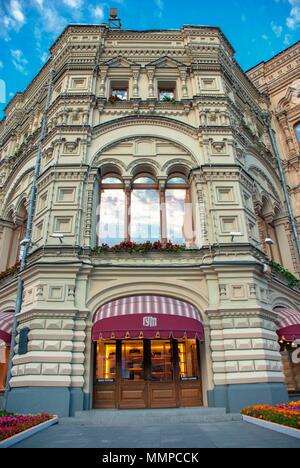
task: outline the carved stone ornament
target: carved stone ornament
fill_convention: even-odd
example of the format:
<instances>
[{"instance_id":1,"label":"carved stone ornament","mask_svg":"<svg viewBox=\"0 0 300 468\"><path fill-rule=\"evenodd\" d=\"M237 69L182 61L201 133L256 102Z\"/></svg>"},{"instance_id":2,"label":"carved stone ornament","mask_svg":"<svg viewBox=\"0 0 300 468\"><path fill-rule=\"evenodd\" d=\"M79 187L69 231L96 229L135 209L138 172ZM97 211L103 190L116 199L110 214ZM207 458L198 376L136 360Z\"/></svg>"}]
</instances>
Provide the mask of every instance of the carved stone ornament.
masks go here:
<instances>
[{"instance_id":1,"label":"carved stone ornament","mask_svg":"<svg viewBox=\"0 0 300 468\"><path fill-rule=\"evenodd\" d=\"M211 147L212 145L212 150L213 154L224 154L226 149L226 145L225 142L212 142Z\"/></svg>"}]
</instances>

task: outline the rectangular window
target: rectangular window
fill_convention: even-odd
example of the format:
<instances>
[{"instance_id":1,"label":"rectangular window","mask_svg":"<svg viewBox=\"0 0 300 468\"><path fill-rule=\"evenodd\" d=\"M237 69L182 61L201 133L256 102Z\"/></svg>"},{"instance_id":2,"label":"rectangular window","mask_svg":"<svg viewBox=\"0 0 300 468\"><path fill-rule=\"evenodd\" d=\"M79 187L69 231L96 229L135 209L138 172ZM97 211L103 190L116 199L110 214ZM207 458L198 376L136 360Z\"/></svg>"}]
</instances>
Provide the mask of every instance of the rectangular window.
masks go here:
<instances>
[{"instance_id":1,"label":"rectangular window","mask_svg":"<svg viewBox=\"0 0 300 468\"><path fill-rule=\"evenodd\" d=\"M120 89L112 89L112 93L111 94L113 98L114 96L117 100L122 101L126 101L128 97L128 93L127 89L122 89L118 88Z\"/></svg>"},{"instance_id":2,"label":"rectangular window","mask_svg":"<svg viewBox=\"0 0 300 468\"><path fill-rule=\"evenodd\" d=\"M140 381L144 380L144 357L143 340L127 340L122 342L122 379L133 381Z\"/></svg>"},{"instance_id":3,"label":"rectangular window","mask_svg":"<svg viewBox=\"0 0 300 468\"><path fill-rule=\"evenodd\" d=\"M103 341L99 341L97 344L96 370L96 381L112 380L116 380L116 341L111 341L107 342Z\"/></svg>"},{"instance_id":4,"label":"rectangular window","mask_svg":"<svg viewBox=\"0 0 300 468\"><path fill-rule=\"evenodd\" d=\"M178 343L179 367L180 373L180 379L183 380L194 379L198 379L198 369L197 348L197 344L196 340L179 340Z\"/></svg>"},{"instance_id":5,"label":"rectangular window","mask_svg":"<svg viewBox=\"0 0 300 468\"><path fill-rule=\"evenodd\" d=\"M166 102L175 100L175 90L173 89L170 90L166 89L159 89L159 101Z\"/></svg>"},{"instance_id":6,"label":"rectangular window","mask_svg":"<svg viewBox=\"0 0 300 468\"><path fill-rule=\"evenodd\" d=\"M110 99L112 100L125 101L128 99L128 81L122 81L124 80L120 81L111 81L110 86Z\"/></svg>"},{"instance_id":7,"label":"rectangular window","mask_svg":"<svg viewBox=\"0 0 300 468\"><path fill-rule=\"evenodd\" d=\"M160 239L160 211L159 194L157 190L153 189L136 189L131 192L131 239L136 242L156 241Z\"/></svg>"},{"instance_id":8,"label":"rectangular window","mask_svg":"<svg viewBox=\"0 0 300 468\"><path fill-rule=\"evenodd\" d=\"M162 81L158 81L157 85L158 91L158 97L159 101L166 102L175 100L176 96L176 82Z\"/></svg>"},{"instance_id":9,"label":"rectangular window","mask_svg":"<svg viewBox=\"0 0 300 468\"><path fill-rule=\"evenodd\" d=\"M173 365L172 348L170 340L152 340L151 343L151 380L159 382L167 382L173 380Z\"/></svg>"},{"instance_id":10,"label":"rectangular window","mask_svg":"<svg viewBox=\"0 0 300 468\"><path fill-rule=\"evenodd\" d=\"M100 215L99 232L99 242L100 244L104 243L112 246L124 241L125 217L125 194L123 189L104 189L101 193Z\"/></svg>"}]
</instances>

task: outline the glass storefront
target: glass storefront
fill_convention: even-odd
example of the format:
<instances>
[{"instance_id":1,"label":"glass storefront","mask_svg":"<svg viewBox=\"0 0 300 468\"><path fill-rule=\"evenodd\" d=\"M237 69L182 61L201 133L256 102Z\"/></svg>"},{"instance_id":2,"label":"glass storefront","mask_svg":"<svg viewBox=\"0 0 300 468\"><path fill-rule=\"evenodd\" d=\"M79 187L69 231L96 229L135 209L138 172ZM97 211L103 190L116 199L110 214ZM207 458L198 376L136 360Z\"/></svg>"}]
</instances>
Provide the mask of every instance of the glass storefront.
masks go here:
<instances>
[{"instance_id":1,"label":"glass storefront","mask_svg":"<svg viewBox=\"0 0 300 468\"><path fill-rule=\"evenodd\" d=\"M200 405L202 400L199 358L199 342L195 339L176 340L172 339L165 340L161 339L126 339L122 340L105 340L96 342L94 407L146 408L151 407L167 407ZM191 388L190 395L196 395L196 399L186 400ZM162 403L164 395L171 395ZM181 402L181 393L185 399ZM106 401L101 401L102 397Z\"/></svg>"},{"instance_id":2,"label":"glass storefront","mask_svg":"<svg viewBox=\"0 0 300 468\"><path fill-rule=\"evenodd\" d=\"M9 358L9 348L4 341L0 340L0 391L3 391L5 388L7 371Z\"/></svg>"}]
</instances>

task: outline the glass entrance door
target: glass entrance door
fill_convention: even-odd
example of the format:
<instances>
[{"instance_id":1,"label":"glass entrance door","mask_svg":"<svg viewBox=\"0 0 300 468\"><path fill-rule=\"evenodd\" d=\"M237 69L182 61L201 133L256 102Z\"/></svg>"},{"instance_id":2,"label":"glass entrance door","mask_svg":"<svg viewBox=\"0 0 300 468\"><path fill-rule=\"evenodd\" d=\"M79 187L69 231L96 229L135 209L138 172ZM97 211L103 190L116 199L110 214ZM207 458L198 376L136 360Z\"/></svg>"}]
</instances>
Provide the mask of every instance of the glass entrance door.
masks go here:
<instances>
[{"instance_id":1,"label":"glass entrance door","mask_svg":"<svg viewBox=\"0 0 300 468\"><path fill-rule=\"evenodd\" d=\"M192 340L175 340L171 339L165 340L156 339L152 340L113 340L98 342L96 349L96 378L94 394L94 408L155 408L187 406L198 406L202 404L202 397L199 360L199 344L196 339Z\"/></svg>"}]
</instances>

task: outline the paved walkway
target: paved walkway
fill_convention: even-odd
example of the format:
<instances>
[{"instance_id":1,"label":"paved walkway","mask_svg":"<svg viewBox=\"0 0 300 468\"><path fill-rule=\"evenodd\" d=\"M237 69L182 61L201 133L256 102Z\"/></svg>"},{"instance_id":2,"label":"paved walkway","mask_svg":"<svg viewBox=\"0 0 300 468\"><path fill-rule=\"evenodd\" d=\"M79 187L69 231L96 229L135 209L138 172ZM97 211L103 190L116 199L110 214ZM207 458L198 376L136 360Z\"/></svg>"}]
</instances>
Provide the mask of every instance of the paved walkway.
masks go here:
<instances>
[{"instance_id":1,"label":"paved walkway","mask_svg":"<svg viewBox=\"0 0 300 468\"><path fill-rule=\"evenodd\" d=\"M61 424L56 425L18 444L13 448L300 448L300 440L265 429L240 421L199 424L186 423L180 426L169 425L142 427L99 427L85 425Z\"/></svg>"}]
</instances>

